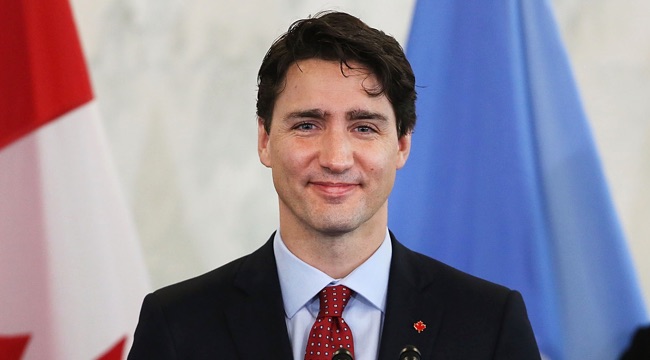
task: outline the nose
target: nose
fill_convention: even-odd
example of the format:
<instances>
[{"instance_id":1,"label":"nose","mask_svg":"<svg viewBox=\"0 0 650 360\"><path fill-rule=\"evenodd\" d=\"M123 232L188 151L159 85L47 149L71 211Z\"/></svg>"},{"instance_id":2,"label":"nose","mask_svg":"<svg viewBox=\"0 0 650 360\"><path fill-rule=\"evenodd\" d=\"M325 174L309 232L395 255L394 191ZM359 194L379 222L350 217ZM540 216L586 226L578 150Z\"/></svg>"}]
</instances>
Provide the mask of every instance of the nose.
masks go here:
<instances>
[{"instance_id":1,"label":"nose","mask_svg":"<svg viewBox=\"0 0 650 360\"><path fill-rule=\"evenodd\" d=\"M343 173L353 166L354 156L353 145L347 131L342 129L328 129L321 139L319 159L320 166L334 173Z\"/></svg>"}]
</instances>

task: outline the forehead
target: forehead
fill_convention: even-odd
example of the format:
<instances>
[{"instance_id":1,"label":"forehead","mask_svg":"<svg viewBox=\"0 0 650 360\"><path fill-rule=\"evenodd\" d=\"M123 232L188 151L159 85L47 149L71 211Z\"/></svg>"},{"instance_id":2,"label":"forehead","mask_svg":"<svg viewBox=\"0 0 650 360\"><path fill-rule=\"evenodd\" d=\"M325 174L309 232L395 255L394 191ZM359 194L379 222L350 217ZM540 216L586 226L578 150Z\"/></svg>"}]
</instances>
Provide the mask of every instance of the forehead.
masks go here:
<instances>
[{"instance_id":1,"label":"forehead","mask_svg":"<svg viewBox=\"0 0 650 360\"><path fill-rule=\"evenodd\" d=\"M289 67L286 74L283 88L276 100L275 111L292 111L297 109L286 109L304 106L329 110L348 108L366 109L371 108L376 111L386 112L389 117L393 117L394 113L391 104L386 97L380 90L381 86L373 72L367 67L357 62L341 63L337 61L332 61L317 59L299 60Z\"/></svg>"}]
</instances>

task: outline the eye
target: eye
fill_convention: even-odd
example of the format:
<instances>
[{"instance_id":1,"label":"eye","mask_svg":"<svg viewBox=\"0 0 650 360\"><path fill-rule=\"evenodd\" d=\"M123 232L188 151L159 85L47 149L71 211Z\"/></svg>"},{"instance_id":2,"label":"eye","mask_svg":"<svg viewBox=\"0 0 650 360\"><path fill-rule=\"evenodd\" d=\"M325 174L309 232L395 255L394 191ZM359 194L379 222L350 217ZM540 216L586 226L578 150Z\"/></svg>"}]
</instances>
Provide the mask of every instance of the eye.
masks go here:
<instances>
[{"instance_id":1,"label":"eye","mask_svg":"<svg viewBox=\"0 0 650 360\"><path fill-rule=\"evenodd\" d=\"M361 133L372 133L376 131L371 127L366 125L365 125L360 125L355 128L355 131Z\"/></svg>"},{"instance_id":2,"label":"eye","mask_svg":"<svg viewBox=\"0 0 650 360\"><path fill-rule=\"evenodd\" d=\"M294 129L302 131L310 131L315 129L315 125L312 123L307 122L303 122L298 124L294 127Z\"/></svg>"}]
</instances>

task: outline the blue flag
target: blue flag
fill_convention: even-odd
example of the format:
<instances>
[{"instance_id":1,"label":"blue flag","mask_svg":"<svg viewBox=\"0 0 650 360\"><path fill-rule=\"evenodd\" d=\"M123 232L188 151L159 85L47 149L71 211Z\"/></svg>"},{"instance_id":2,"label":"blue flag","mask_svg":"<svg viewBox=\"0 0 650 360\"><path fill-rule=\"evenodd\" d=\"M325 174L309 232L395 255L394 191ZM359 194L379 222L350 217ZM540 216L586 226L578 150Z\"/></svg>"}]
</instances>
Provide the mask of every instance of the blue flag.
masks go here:
<instances>
[{"instance_id":1,"label":"blue flag","mask_svg":"<svg viewBox=\"0 0 650 360\"><path fill-rule=\"evenodd\" d=\"M406 53L415 70L418 95L417 111L418 119L409 160L405 168L400 171L389 203L390 228L410 247L470 273L521 291L542 353L550 359L616 359L627 345L635 328L648 320L625 240L612 204L592 137L548 1L418 0Z\"/></svg>"}]
</instances>

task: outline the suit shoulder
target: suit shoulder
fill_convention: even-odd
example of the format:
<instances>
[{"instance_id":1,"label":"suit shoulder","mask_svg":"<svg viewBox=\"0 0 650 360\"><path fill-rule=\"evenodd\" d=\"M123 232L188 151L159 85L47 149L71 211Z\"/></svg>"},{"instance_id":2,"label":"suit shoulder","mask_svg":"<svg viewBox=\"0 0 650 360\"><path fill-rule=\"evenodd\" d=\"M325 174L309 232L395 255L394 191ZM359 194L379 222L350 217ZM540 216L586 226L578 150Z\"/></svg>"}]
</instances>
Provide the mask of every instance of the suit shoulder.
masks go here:
<instances>
[{"instance_id":1,"label":"suit shoulder","mask_svg":"<svg viewBox=\"0 0 650 360\"><path fill-rule=\"evenodd\" d=\"M487 353L497 354L493 358L512 359L539 359L539 352L523 299L520 293L498 284L471 275L424 255L412 252L411 259L422 275L421 283L422 289L422 302L432 312L441 311L442 323L437 339L443 352L448 351L458 352L460 358L477 358L478 354L471 349L486 349ZM460 338L462 346L455 348Z\"/></svg>"},{"instance_id":2,"label":"suit shoulder","mask_svg":"<svg viewBox=\"0 0 650 360\"><path fill-rule=\"evenodd\" d=\"M407 253L406 256L413 267L412 271L419 274L422 286L430 286L435 285L436 289L444 292L447 296L465 299L487 300L491 298L495 298L504 301L513 290L499 284L472 275L425 255L405 248Z\"/></svg>"},{"instance_id":3,"label":"suit shoulder","mask_svg":"<svg viewBox=\"0 0 650 360\"><path fill-rule=\"evenodd\" d=\"M156 299L161 308L171 310L208 307L213 309L216 304L222 306L230 303L239 301L245 294L247 289L255 288L256 284L273 280L272 271L276 267L273 253L271 237L264 245L252 253L239 258L199 276L159 289L152 294Z\"/></svg>"},{"instance_id":4,"label":"suit shoulder","mask_svg":"<svg viewBox=\"0 0 650 360\"><path fill-rule=\"evenodd\" d=\"M153 293L162 307L166 307L185 304L192 302L198 302L203 300L210 301L216 301L219 297L232 290L233 286L233 280L242 264L246 261L247 255L201 275L166 286L157 290Z\"/></svg>"}]
</instances>

